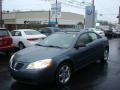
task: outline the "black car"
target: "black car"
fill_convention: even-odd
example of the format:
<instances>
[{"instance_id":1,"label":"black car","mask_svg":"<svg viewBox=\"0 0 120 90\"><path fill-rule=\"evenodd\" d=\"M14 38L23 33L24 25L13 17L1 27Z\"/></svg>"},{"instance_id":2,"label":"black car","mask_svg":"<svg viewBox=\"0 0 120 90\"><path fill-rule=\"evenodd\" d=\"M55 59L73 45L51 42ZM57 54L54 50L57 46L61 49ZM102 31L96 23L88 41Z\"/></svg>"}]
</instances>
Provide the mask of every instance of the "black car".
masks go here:
<instances>
[{"instance_id":1,"label":"black car","mask_svg":"<svg viewBox=\"0 0 120 90\"><path fill-rule=\"evenodd\" d=\"M107 29L109 30L103 30L104 32L106 37L111 38L112 38L113 33L112 29Z\"/></svg>"},{"instance_id":2,"label":"black car","mask_svg":"<svg viewBox=\"0 0 120 90\"><path fill-rule=\"evenodd\" d=\"M44 28L40 28L42 29L38 30L39 32L46 35L47 36L48 36L56 32L60 32L62 30L60 28L54 27L46 27Z\"/></svg>"},{"instance_id":3,"label":"black car","mask_svg":"<svg viewBox=\"0 0 120 90\"><path fill-rule=\"evenodd\" d=\"M80 32L74 31L76 32L60 32L53 34L49 36L39 43L34 46L27 48L23 50L19 51L12 56L9 65L11 74L14 79L24 83L31 83L35 84L42 83L48 83L55 82L58 84L62 85L66 84L70 81L71 77L72 74L76 71L86 66L87 65L96 61L99 60L102 62L106 62L108 60L109 46L108 40L104 37L102 37L99 35L91 31L89 31L81 30Z\"/></svg>"}]
</instances>

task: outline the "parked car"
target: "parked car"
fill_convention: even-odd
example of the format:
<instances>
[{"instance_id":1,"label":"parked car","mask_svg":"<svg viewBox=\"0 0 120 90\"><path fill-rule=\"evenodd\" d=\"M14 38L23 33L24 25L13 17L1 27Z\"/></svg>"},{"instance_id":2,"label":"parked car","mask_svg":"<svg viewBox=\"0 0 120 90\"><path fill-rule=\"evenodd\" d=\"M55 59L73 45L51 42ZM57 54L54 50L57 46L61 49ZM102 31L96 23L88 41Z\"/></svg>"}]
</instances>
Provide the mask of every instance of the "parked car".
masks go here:
<instances>
[{"instance_id":1,"label":"parked car","mask_svg":"<svg viewBox=\"0 0 120 90\"><path fill-rule=\"evenodd\" d=\"M13 41L10 33L8 29L2 28L0 28L0 52L10 53L11 52L14 50Z\"/></svg>"},{"instance_id":2,"label":"parked car","mask_svg":"<svg viewBox=\"0 0 120 90\"><path fill-rule=\"evenodd\" d=\"M98 34L102 36L105 36L104 30L103 32L100 28L88 28L88 30L93 31Z\"/></svg>"},{"instance_id":3,"label":"parked car","mask_svg":"<svg viewBox=\"0 0 120 90\"><path fill-rule=\"evenodd\" d=\"M46 34L44 35L48 36L56 32L58 32L62 30L60 28L52 27L44 27L46 28L42 28L39 30L37 30L41 32L39 33Z\"/></svg>"},{"instance_id":4,"label":"parked car","mask_svg":"<svg viewBox=\"0 0 120 90\"><path fill-rule=\"evenodd\" d=\"M114 29L113 30L113 35L111 36L116 37L120 37L120 30Z\"/></svg>"},{"instance_id":5,"label":"parked car","mask_svg":"<svg viewBox=\"0 0 120 90\"><path fill-rule=\"evenodd\" d=\"M112 38L113 33L112 29L102 29L104 32L106 37L111 38Z\"/></svg>"},{"instance_id":6,"label":"parked car","mask_svg":"<svg viewBox=\"0 0 120 90\"><path fill-rule=\"evenodd\" d=\"M109 49L109 45L108 41L106 37L102 37L99 35L91 31L83 30L79 31L81 32L73 31L75 32L59 32L51 35L46 38L39 43L34 46L21 50L16 53L12 56L10 61L9 64L10 72L13 78L18 81L24 83L34 83L32 84L41 83L48 83L55 82L59 85L64 85L70 82L71 77L74 72L82 68L91 63L96 62L99 58L101 62L106 62L108 59Z\"/></svg>"},{"instance_id":7,"label":"parked car","mask_svg":"<svg viewBox=\"0 0 120 90\"><path fill-rule=\"evenodd\" d=\"M40 41L41 40L45 38L47 36L40 33L41 32L31 29L20 29L18 30L14 30L11 32L13 40L13 44L17 47L20 47L18 48L22 49L26 47L28 47L34 45Z\"/></svg>"}]
</instances>

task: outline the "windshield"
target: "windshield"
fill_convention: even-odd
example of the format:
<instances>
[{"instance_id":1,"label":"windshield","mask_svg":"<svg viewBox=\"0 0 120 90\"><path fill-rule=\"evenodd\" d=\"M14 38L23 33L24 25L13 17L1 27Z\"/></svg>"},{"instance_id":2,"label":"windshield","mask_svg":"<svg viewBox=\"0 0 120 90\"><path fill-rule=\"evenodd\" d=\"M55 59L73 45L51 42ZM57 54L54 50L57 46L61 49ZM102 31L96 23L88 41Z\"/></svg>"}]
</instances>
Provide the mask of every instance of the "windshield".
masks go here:
<instances>
[{"instance_id":1,"label":"windshield","mask_svg":"<svg viewBox=\"0 0 120 90\"><path fill-rule=\"evenodd\" d=\"M32 31L24 31L26 35L37 35L42 34L38 31L34 31L30 30Z\"/></svg>"},{"instance_id":2,"label":"windshield","mask_svg":"<svg viewBox=\"0 0 120 90\"><path fill-rule=\"evenodd\" d=\"M52 46L57 47L66 48L70 47L70 46L75 38L77 34L75 33L70 33L66 32L68 33L59 33L53 34L45 39L39 43L39 45L46 46L51 46L54 47Z\"/></svg>"}]
</instances>

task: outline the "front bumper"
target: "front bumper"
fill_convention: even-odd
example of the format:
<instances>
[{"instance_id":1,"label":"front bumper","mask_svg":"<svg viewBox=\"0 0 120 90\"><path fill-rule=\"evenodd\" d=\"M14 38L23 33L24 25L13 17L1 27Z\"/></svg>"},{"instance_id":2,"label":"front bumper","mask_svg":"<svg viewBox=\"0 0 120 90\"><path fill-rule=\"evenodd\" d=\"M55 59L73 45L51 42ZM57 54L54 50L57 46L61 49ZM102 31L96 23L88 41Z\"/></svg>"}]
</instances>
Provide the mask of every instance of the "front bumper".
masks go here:
<instances>
[{"instance_id":1,"label":"front bumper","mask_svg":"<svg viewBox=\"0 0 120 90\"><path fill-rule=\"evenodd\" d=\"M10 67L9 69L10 71L11 76L16 80L23 83L30 84L37 84L52 83L54 80L54 70L53 70L50 68L48 68L40 70L29 70L24 68L24 69L19 70L15 70Z\"/></svg>"}]
</instances>

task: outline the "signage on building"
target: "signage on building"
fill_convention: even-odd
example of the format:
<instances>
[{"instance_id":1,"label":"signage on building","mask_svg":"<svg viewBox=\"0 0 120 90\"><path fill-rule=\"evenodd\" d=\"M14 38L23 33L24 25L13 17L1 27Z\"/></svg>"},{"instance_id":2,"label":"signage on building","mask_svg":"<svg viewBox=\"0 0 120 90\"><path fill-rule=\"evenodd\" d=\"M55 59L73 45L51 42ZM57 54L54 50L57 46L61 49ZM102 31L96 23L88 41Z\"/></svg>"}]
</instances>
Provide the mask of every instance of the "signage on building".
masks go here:
<instances>
[{"instance_id":1,"label":"signage on building","mask_svg":"<svg viewBox=\"0 0 120 90\"><path fill-rule=\"evenodd\" d=\"M48 24L48 20L36 21L30 21L26 20L25 22L24 20L24 24Z\"/></svg>"},{"instance_id":2,"label":"signage on building","mask_svg":"<svg viewBox=\"0 0 120 90\"><path fill-rule=\"evenodd\" d=\"M41 24L41 21L24 21L24 24Z\"/></svg>"},{"instance_id":3,"label":"signage on building","mask_svg":"<svg viewBox=\"0 0 120 90\"><path fill-rule=\"evenodd\" d=\"M95 25L95 6L91 5L92 6L86 6L85 13L85 28L93 28Z\"/></svg>"},{"instance_id":4,"label":"signage on building","mask_svg":"<svg viewBox=\"0 0 120 90\"><path fill-rule=\"evenodd\" d=\"M61 3L59 2L56 4L57 3L51 4L51 17L54 18L60 18L61 16Z\"/></svg>"},{"instance_id":5,"label":"signage on building","mask_svg":"<svg viewBox=\"0 0 120 90\"><path fill-rule=\"evenodd\" d=\"M91 15L93 12L93 11L92 7L90 7L86 9L86 13L87 15Z\"/></svg>"}]
</instances>

